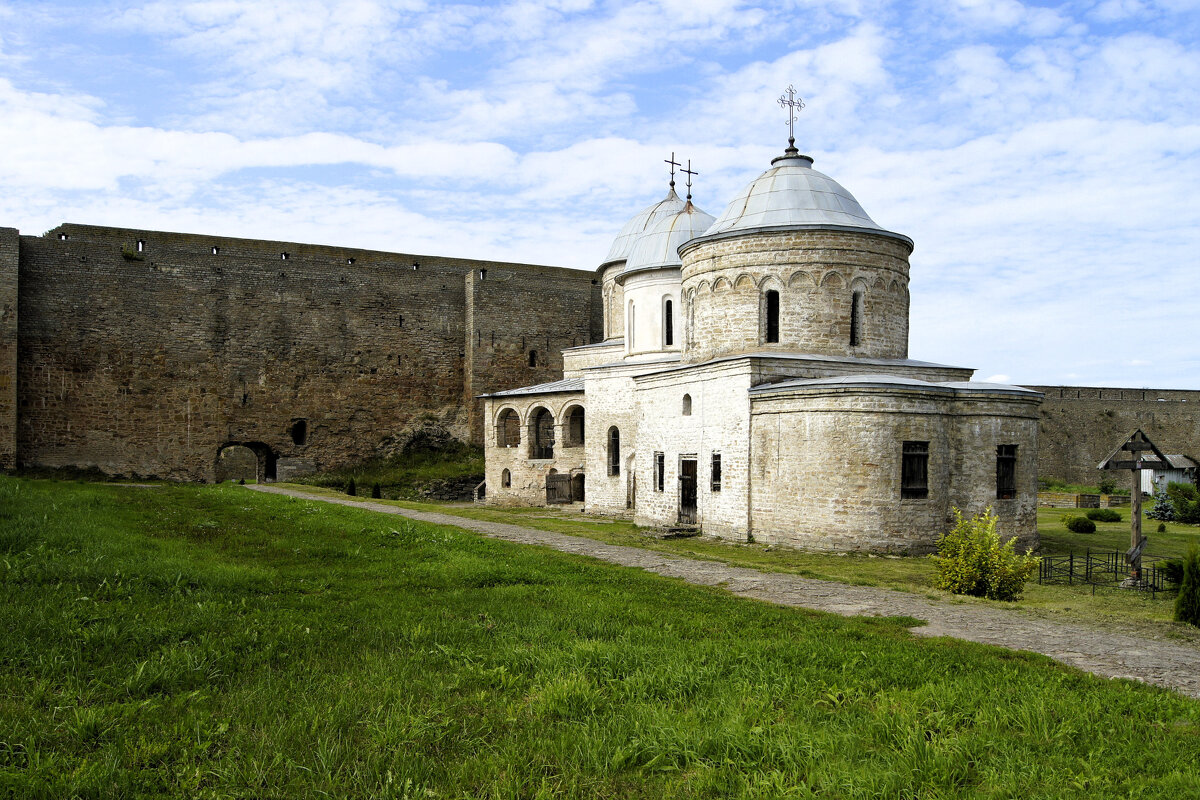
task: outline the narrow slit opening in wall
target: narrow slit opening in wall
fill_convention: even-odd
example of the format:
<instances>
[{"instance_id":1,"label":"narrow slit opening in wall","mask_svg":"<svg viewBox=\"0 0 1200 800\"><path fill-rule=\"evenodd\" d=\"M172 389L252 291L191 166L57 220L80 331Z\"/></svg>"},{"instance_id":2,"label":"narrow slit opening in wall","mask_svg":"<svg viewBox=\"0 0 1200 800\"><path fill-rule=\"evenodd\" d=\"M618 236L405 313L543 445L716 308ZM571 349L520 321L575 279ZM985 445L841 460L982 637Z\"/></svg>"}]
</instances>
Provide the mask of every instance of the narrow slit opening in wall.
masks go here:
<instances>
[{"instance_id":1,"label":"narrow slit opening in wall","mask_svg":"<svg viewBox=\"0 0 1200 800\"><path fill-rule=\"evenodd\" d=\"M353 265L355 263L356 259L352 257L350 257L346 259L346 263L349 265Z\"/></svg>"},{"instance_id":2,"label":"narrow slit opening in wall","mask_svg":"<svg viewBox=\"0 0 1200 800\"><path fill-rule=\"evenodd\" d=\"M215 246L211 246L211 254L214 255L218 255L219 253L219 247Z\"/></svg>"},{"instance_id":3,"label":"narrow slit opening in wall","mask_svg":"<svg viewBox=\"0 0 1200 800\"><path fill-rule=\"evenodd\" d=\"M144 252L145 248L145 239L138 239L136 245L136 249L138 253Z\"/></svg>"},{"instance_id":4,"label":"narrow slit opening in wall","mask_svg":"<svg viewBox=\"0 0 1200 800\"><path fill-rule=\"evenodd\" d=\"M856 291L852 293L850 319L850 346L855 347L860 346L861 330L862 302L862 292Z\"/></svg>"},{"instance_id":5,"label":"narrow slit opening in wall","mask_svg":"<svg viewBox=\"0 0 1200 800\"><path fill-rule=\"evenodd\" d=\"M538 365L537 356L537 350L530 350L528 357L528 367L535 367Z\"/></svg>"},{"instance_id":6,"label":"narrow slit opening in wall","mask_svg":"<svg viewBox=\"0 0 1200 800\"><path fill-rule=\"evenodd\" d=\"M288 260L289 258L289 253L285 252L281 252L281 260Z\"/></svg>"},{"instance_id":7,"label":"narrow slit opening in wall","mask_svg":"<svg viewBox=\"0 0 1200 800\"><path fill-rule=\"evenodd\" d=\"M769 290L766 294L766 320L765 341L768 343L779 343L779 319L780 303L779 292L774 290Z\"/></svg>"}]
</instances>

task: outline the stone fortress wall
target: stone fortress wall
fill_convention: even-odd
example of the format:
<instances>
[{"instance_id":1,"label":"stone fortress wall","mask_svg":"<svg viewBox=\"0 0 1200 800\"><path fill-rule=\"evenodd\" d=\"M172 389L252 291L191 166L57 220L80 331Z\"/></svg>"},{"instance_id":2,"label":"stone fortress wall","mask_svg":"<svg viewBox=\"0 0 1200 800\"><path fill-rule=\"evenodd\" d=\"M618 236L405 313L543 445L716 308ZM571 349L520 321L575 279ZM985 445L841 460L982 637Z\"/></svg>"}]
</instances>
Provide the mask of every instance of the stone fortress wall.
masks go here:
<instances>
[{"instance_id":1,"label":"stone fortress wall","mask_svg":"<svg viewBox=\"0 0 1200 800\"><path fill-rule=\"evenodd\" d=\"M1133 431L1140 428L1164 453L1200 456L1200 391L1121 388L1106 388L1033 385L1026 387L1044 393L1039 430L1038 475L1043 478L1056 478L1075 483L1094 485L1105 476L1117 480L1121 489L1130 486L1130 477L1127 471L1104 473L1095 467Z\"/></svg>"},{"instance_id":2,"label":"stone fortress wall","mask_svg":"<svg viewBox=\"0 0 1200 800\"><path fill-rule=\"evenodd\" d=\"M433 421L461 438L482 441L483 417L477 394L559 379L563 349L604 339L601 291L592 271L301 244L65 224L42 236L22 236L13 228L0 228L0 470L20 465L99 467L107 473L212 480L222 445L245 442L274 457L322 467L370 457L418 425ZM1141 427L1165 452L1200 455L1200 391L1048 386L1030 386L1046 395L1040 419L1038 475L1093 485L1102 475L1094 466L1132 430Z\"/></svg>"},{"instance_id":3,"label":"stone fortress wall","mask_svg":"<svg viewBox=\"0 0 1200 800\"><path fill-rule=\"evenodd\" d=\"M479 393L556 379L562 372L561 350L601 338L600 292L592 273L561 268L267 241L65 224L39 237L0 228L0 465L97 467L108 473L212 481L221 448L230 444L248 444L272 470L278 458L309 468L334 466L377 455L421 425L437 424L458 438L480 440Z\"/></svg>"}]
</instances>

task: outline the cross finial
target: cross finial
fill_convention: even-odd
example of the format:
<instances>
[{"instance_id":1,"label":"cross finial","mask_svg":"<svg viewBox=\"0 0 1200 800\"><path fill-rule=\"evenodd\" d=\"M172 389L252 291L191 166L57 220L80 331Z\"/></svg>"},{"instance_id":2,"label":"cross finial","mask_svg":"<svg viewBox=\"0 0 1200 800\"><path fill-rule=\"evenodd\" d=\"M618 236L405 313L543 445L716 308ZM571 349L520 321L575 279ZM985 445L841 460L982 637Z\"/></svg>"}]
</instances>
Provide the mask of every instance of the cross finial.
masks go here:
<instances>
[{"instance_id":1,"label":"cross finial","mask_svg":"<svg viewBox=\"0 0 1200 800\"><path fill-rule=\"evenodd\" d=\"M688 176L686 183L687 189L687 200L690 201L692 197L691 190L692 182L691 177L700 173L691 170L691 162L688 158L687 168L679 171L687 174Z\"/></svg>"},{"instance_id":2,"label":"cross finial","mask_svg":"<svg viewBox=\"0 0 1200 800\"><path fill-rule=\"evenodd\" d=\"M784 94L782 94L778 100L779 105L788 110L789 140L789 149L794 149L794 124L797 112L806 106L801 99L795 96L795 90L793 85L789 85Z\"/></svg>"},{"instance_id":3,"label":"cross finial","mask_svg":"<svg viewBox=\"0 0 1200 800\"><path fill-rule=\"evenodd\" d=\"M673 190L675 186L674 174L675 176L675 168L681 165L680 163L674 161L674 154L672 150L670 159L665 162L671 165L670 172L670 186Z\"/></svg>"}]
</instances>

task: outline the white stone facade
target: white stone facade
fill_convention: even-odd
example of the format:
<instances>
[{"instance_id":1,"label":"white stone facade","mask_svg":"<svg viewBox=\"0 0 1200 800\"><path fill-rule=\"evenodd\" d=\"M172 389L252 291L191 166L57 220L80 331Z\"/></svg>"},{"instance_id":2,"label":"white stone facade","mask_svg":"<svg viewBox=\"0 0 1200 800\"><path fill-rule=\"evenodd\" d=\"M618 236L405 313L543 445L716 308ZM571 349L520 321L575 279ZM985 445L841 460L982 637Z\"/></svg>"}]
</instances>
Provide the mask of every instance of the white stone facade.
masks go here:
<instances>
[{"instance_id":1,"label":"white stone facade","mask_svg":"<svg viewBox=\"0 0 1200 800\"><path fill-rule=\"evenodd\" d=\"M486 396L488 436L485 450L488 503L535 504L570 501L593 513L624 517L646 526L698 528L705 535L835 551L930 552L958 509L970 515L992 507L1003 535L1036 544L1036 458L1040 394L1020 387L968 382L973 370L908 360L910 239L877 227L843 188L811 168L812 161L788 148L709 229L695 236L696 221L713 219L673 195L640 213L624 228L599 272L605 301L605 342L564 350L564 381ZM672 230L677 263L649 262L639 254L662 246L645 238ZM547 482L562 487L568 474L575 490L548 495Z\"/></svg>"}]
</instances>

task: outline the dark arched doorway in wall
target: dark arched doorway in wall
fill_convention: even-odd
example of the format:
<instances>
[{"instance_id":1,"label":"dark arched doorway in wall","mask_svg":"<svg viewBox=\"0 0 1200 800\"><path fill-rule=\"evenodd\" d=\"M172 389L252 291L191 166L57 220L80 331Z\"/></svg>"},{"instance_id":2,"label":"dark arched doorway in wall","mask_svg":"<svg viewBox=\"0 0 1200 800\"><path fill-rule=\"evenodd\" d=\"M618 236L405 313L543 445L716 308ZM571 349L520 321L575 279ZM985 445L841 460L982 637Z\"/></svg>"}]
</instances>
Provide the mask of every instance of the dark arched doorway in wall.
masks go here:
<instances>
[{"instance_id":1,"label":"dark arched doorway in wall","mask_svg":"<svg viewBox=\"0 0 1200 800\"><path fill-rule=\"evenodd\" d=\"M218 448L215 466L215 476L217 481L246 479L262 482L274 481L276 477L276 465L277 455L267 444L260 442L227 442Z\"/></svg>"}]
</instances>

